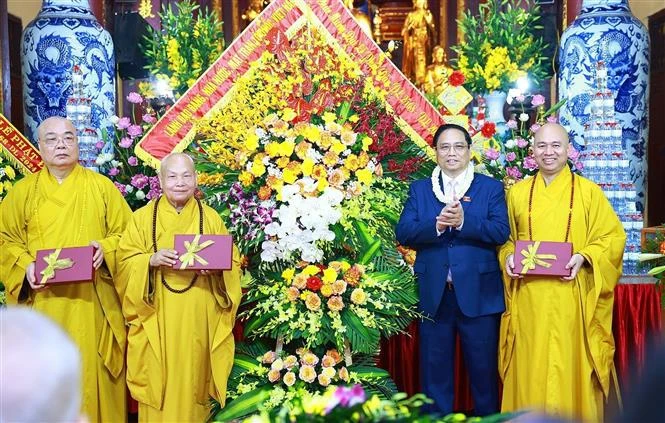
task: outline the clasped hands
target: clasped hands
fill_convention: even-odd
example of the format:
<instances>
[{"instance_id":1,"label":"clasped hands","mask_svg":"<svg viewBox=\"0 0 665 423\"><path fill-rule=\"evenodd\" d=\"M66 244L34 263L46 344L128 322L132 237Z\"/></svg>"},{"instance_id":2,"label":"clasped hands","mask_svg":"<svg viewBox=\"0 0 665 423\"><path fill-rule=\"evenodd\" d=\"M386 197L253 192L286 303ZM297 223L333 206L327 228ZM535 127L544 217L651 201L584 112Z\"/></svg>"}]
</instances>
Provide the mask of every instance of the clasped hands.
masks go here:
<instances>
[{"instance_id":1,"label":"clasped hands","mask_svg":"<svg viewBox=\"0 0 665 423\"><path fill-rule=\"evenodd\" d=\"M455 198L454 201L444 207L436 218L436 228L439 233L444 232L448 227L457 228L461 226L464 220L464 210L459 200Z\"/></svg>"},{"instance_id":2,"label":"clasped hands","mask_svg":"<svg viewBox=\"0 0 665 423\"><path fill-rule=\"evenodd\" d=\"M577 253L572 256L569 261L564 268L572 270L570 276L565 277L561 277L561 280L570 281L574 279L582 266L587 260L581 254ZM510 254L506 259L505 267L507 275L512 278L522 278L523 275L514 273L514 255Z\"/></svg>"},{"instance_id":3,"label":"clasped hands","mask_svg":"<svg viewBox=\"0 0 665 423\"><path fill-rule=\"evenodd\" d=\"M171 267L175 264L179 256L176 250L170 249L160 249L155 253L151 255L150 260L150 267L168 266ZM206 270L198 270L199 275L208 275L221 272L220 271Z\"/></svg>"}]
</instances>

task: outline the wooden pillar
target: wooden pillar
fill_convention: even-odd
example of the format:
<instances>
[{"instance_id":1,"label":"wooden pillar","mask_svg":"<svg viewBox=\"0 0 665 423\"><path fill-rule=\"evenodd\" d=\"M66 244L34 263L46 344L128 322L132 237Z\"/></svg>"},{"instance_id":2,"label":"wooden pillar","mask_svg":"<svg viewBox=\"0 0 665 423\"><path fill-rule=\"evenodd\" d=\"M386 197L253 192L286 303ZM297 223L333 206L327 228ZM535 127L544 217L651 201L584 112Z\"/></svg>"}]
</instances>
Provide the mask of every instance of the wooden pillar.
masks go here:
<instances>
[{"instance_id":1,"label":"wooden pillar","mask_svg":"<svg viewBox=\"0 0 665 423\"><path fill-rule=\"evenodd\" d=\"M565 0L563 6L564 6L562 28L564 29L568 27L574 20L579 14L581 10L583 1L581 0Z\"/></svg>"},{"instance_id":2,"label":"wooden pillar","mask_svg":"<svg viewBox=\"0 0 665 423\"><path fill-rule=\"evenodd\" d=\"M89 0L90 9L95 16L98 21L103 27L107 28L106 16L106 12L104 2L105 4L104 0Z\"/></svg>"}]
</instances>

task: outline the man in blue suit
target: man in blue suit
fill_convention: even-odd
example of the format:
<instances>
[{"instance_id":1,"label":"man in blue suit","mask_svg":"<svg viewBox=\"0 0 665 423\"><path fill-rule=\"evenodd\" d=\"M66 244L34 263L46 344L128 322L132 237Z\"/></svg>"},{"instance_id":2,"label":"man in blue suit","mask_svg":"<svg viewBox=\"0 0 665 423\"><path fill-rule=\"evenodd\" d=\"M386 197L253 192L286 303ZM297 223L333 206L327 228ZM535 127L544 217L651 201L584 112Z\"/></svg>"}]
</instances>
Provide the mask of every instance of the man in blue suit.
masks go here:
<instances>
[{"instance_id":1,"label":"man in blue suit","mask_svg":"<svg viewBox=\"0 0 665 423\"><path fill-rule=\"evenodd\" d=\"M433 319L420 322L420 367L423 392L434 400L433 411L444 415L453 412L455 335L459 334L467 368L469 373L476 415L487 415L499 411L497 356L500 316L505 308L501 275L496 248L508 240L510 231L503 185L490 177L475 173L470 158L471 137L463 127L452 124L445 124L438 128L433 138L438 164L430 178L414 182L410 188L409 195L396 230L397 239L401 244L417 250L414 271L418 279L421 310Z\"/></svg>"}]
</instances>

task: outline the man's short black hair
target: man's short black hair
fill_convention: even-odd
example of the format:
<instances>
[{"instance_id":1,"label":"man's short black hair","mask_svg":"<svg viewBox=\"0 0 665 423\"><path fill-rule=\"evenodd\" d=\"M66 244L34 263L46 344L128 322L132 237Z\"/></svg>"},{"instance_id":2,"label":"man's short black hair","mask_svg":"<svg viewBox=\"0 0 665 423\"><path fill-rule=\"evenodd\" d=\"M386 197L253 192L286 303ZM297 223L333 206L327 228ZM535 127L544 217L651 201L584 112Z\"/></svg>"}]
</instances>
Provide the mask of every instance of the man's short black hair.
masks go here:
<instances>
[{"instance_id":1,"label":"man's short black hair","mask_svg":"<svg viewBox=\"0 0 665 423\"><path fill-rule=\"evenodd\" d=\"M455 129L462 132L466 141L469 147L472 143L471 137L466 129L461 126L456 124L448 123L449 124L444 124L439 127L436 131L433 137L432 142L432 147L436 148L438 137L447 130L451 129Z\"/></svg>"}]
</instances>

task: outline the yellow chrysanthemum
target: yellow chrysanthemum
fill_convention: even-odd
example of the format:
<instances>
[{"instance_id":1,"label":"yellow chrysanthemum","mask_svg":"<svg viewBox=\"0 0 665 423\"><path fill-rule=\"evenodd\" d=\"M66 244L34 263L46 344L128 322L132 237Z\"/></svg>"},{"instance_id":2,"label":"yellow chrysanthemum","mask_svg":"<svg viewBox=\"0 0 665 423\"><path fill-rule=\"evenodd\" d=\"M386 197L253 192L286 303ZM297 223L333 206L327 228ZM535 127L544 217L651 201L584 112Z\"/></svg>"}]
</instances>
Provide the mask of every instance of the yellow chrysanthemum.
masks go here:
<instances>
[{"instance_id":1,"label":"yellow chrysanthemum","mask_svg":"<svg viewBox=\"0 0 665 423\"><path fill-rule=\"evenodd\" d=\"M245 147L248 151L252 152L258 149L259 143L259 138L257 134L253 132L248 135L248 136L245 141Z\"/></svg>"},{"instance_id":2,"label":"yellow chrysanthemum","mask_svg":"<svg viewBox=\"0 0 665 423\"><path fill-rule=\"evenodd\" d=\"M325 112L322 117L323 120L326 124L330 124L336 122L337 118L336 114L335 114L331 112Z\"/></svg>"},{"instance_id":3,"label":"yellow chrysanthemum","mask_svg":"<svg viewBox=\"0 0 665 423\"><path fill-rule=\"evenodd\" d=\"M289 122L293 120L297 115L297 113L291 108L286 107L282 111L282 118L285 122Z\"/></svg>"},{"instance_id":4,"label":"yellow chrysanthemum","mask_svg":"<svg viewBox=\"0 0 665 423\"><path fill-rule=\"evenodd\" d=\"M266 167L264 166L262 162L256 160L252 163L251 167L251 171L250 169L251 174L255 176L255 177L259 177L263 175L266 171Z\"/></svg>"},{"instance_id":5,"label":"yellow chrysanthemum","mask_svg":"<svg viewBox=\"0 0 665 423\"><path fill-rule=\"evenodd\" d=\"M333 282L337 279L338 275L338 273L333 269L329 267L323 271L323 275L322 280L324 282L328 282L332 283Z\"/></svg>"},{"instance_id":6,"label":"yellow chrysanthemum","mask_svg":"<svg viewBox=\"0 0 665 423\"><path fill-rule=\"evenodd\" d=\"M301 169L304 176L310 176L312 173L314 166L314 162L313 160L309 158L305 158L302 163Z\"/></svg>"},{"instance_id":7,"label":"yellow chrysanthemum","mask_svg":"<svg viewBox=\"0 0 665 423\"><path fill-rule=\"evenodd\" d=\"M295 275L295 269L293 268L288 268L284 270L281 275L284 280L288 282L291 282Z\"/></svg>"},{"instance_id":8,"label":"yellow chrysanthemum","mask_svg":"<svg viewBox=\"0 0 665 423\"><path fill-rule=\"evenodd\" d=\"M356 176L359 182L365 185L367 185L371 184L373 176L371 171L367 169L361 169L356 172Z\"/></svg>"}]
</instances>

